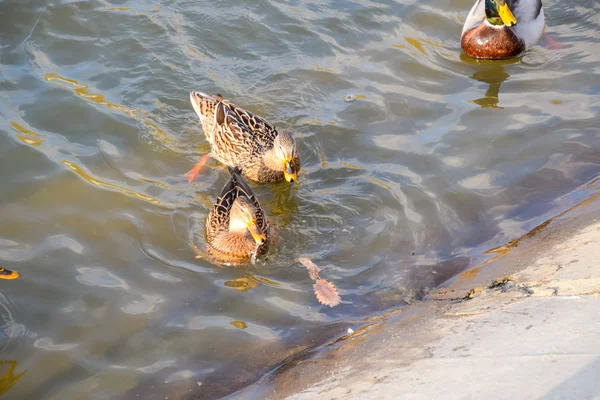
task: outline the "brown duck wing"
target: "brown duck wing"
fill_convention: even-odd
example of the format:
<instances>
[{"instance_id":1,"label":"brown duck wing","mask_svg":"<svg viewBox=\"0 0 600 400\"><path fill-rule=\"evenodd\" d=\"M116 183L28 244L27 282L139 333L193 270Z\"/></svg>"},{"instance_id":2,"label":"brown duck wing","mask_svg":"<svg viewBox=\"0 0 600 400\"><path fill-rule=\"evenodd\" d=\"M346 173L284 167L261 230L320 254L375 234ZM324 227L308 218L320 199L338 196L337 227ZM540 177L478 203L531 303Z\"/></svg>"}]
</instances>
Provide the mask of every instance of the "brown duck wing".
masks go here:
<instances>
[{"instance_id":1,"label":"brown duck wing","mask_svg":"<svg viewBox=\"0 0 600 400\"><path fill-rule=\"evenodd\" d=\"M233 110L230 104L223 102L217 104L215 111L215 120L217 128L212 138L213 154L221 161L230 166L238 165L243 158L256 154L257 150L260 146L257 141L257 134L249 128L246 124Z\"/></svg>"},{"instance_id":2,"label":"brown duck wing","mask_svg":"<svg viewBox=\"0 0 600 400\"><path fill-rule=\"evenodd\" d=\"M256 197L241 175L241 170L238 168L229 168L231 176L223 188L220 196L215 203L207 218L207 238L210 243L219 233L229 229L230 214L231 208L235 200L239 197L245 197L253 203L256 209L256 214L257 224L266 235L269 236L269 226L268 219L265 214Z\"/></svg>"},{"instance_id":3,"label":"brown duck wing","mask_svg":"<svg viewBox=\"0 0 600 400\"><path fill-rule=\"evenodd\" d=\"M211 242L220 232L228 230L229 226L231 208L236 197L235 184L232 178L230 178L223 188L221 194L217 199L207 218L207 236L208 242Z\"/></svg>"},{"instance_id":4,"label":"brown duck wing","mask_svg":"<svg viewBox=\"0 0 600 400\"><path fill-rule=\"evenodd\" d=\"M274 125L265 119L246 110L232 103L227 103L233 113L254 133L254 141L261 146L269 149L273 146L273 142L278 133Z\"/></svg>"}]
</instances>

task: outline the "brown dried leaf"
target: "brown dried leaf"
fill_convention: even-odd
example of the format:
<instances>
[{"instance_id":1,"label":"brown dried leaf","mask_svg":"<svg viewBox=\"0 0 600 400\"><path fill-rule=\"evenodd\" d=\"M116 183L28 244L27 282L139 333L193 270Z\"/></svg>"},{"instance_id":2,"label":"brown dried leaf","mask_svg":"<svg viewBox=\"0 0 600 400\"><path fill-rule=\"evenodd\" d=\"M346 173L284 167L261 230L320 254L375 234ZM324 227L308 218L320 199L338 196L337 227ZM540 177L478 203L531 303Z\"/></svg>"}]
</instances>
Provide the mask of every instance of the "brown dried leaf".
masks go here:
<instances>
[{"instance_id":1,"label":"brown dried leaf","mask_svg":"<svg viewBox=\"0 0 600 400\"><path fill-rule=\"evenodd\" d=\"M319 302L323 304L328 306L333 307L341 303L341 299L334 285L324 279L318 279L313 286L316 297Z\"/></svg>"},{"instance_id":2,"label":"brown dried leaf","mask_svg":"<svg viewBox=\"0 0 600 400\"><path fill-rule=\"evenodd\" d=\"M311 279L316 280L319 278L319 273L321 270L319 267L310 260L306 258L301 258L297 260L306 267L311 278Z\"/></svg>"}]
</instances>

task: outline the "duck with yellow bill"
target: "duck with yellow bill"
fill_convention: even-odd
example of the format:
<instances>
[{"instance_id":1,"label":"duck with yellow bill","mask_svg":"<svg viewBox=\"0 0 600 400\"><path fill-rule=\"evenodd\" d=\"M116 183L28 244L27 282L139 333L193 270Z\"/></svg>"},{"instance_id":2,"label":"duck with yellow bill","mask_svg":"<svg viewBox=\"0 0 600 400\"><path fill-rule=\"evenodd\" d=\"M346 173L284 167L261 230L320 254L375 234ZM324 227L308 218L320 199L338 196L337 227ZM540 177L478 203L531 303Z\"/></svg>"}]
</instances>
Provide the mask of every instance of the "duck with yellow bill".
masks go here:
<instances>
[{"instance_id":1,"label":"duck with yellow bill","mask_svg":"<svg viewBox=\"0 0 600 400\"><path fill-rule=\"evenodd\" d=\"M216 201L207 218L206 225L207 253L216 261L229 264L239 264L250 260L253 254L260 256L267 252L270 242L272 233L268 218L256 197L241 175L240 168L229 168L231 176L223 188L220 196Z\"/></svg>"},{"instance_id":2,"label":"duck with yellow bill","mask_svg":"<svg viewBox=\"0 0 600 400\"><path fill-rule=\"evenodd\" d=\"M474 58L483 59L505 59L515 57L535 44L540 39L545 27L544 11L541 0L477 0L466 19L462 32L461 47L466 54Z\"/></svg>"},{"instance_id":3,"label":"duck with yellow bill","mask_svg":"<svg viewBox=\"0 0 600 400\"><path fill-rule=\"evenodd\" d=\"M291 183L298 180L297 174L300 168L300 160L293 135L286 131L279 131L267 120L244 109L226 100L219 94L213 96L193 90L190 94L190 100L194 109L199 117L206 137L211 145L211 154L207 155L190 171L186 175L191 183L194 179L210 155L227 166L240 168L246 178L259 183L277 182L285 180Z\"/></svg>"}]
</instances>

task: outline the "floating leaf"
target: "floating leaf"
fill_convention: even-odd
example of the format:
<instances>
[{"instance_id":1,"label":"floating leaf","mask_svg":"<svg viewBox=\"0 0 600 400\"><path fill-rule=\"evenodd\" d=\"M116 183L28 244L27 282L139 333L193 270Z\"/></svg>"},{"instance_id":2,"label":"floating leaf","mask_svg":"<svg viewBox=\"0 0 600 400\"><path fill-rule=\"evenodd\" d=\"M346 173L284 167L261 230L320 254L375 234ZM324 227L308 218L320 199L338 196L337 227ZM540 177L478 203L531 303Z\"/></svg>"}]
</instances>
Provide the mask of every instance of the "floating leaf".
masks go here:
<instances>
[{"instance_id":1,"label":"floating leaf","mask_svg":"<svg viewBox=\"0 0 600 400\"><path fill-rule=\"evenodd\" d=\"M324 279L318 279L313 286L316 297L319 302L323 304L328 306L333 307L341 303L341 299L334 285Z\"/></svg>"},{"instance_id":2,"label":"floating leaf","mask_svg":"<svg viewBox=\"0 0 600 400\"><path fill-rule=\"evenodd\" d=\"M311 278L311 279L316 280L319 278L319 273L321 270L319 267L310 260L306 258L300 258L298 261L306 267L308 271Z\"/></svg>"}]
</instances>

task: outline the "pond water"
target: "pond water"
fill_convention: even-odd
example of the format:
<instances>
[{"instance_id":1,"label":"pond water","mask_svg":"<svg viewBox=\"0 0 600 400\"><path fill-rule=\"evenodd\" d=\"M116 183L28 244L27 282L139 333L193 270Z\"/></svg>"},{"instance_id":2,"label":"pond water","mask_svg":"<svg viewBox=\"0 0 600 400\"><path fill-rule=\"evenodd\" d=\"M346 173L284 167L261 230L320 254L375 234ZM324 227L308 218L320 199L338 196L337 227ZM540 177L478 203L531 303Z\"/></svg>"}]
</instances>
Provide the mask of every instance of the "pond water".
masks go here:
<instances>
[{"instance_id":1,"label":"pond water","mask_svg":"<svg viewBox=\"0 0 600 400\"><path fill-rule=\"evenodd\" d=\"M460 55L460 31L472 0L424 1L325 0L309 1L4 0L0 4L0 266L21 272L19 280L0 281L0 367L10 375L0 392L14 399L133 399L216 398L237 391L289 357L340 335L366 317L417 300L430 289L486 258L484 251L512 240L587 196L600 170L600 7L596 1L544 1L549 34L560 46L539 44L517 60L479 63ZM212 159L192 185L182 176L210 149L187 96L191 89L219 94L295 133L303 162L299 185L252 186L277 228L282 242L252 268L222 268L196 256L190 242L202 247L205 216L229 176L225 168ZM307 256L323 269L321 275L337 286L343 303L333 309L317 303L306 269L295 260Z\"/></svg>"}]
</instances>

